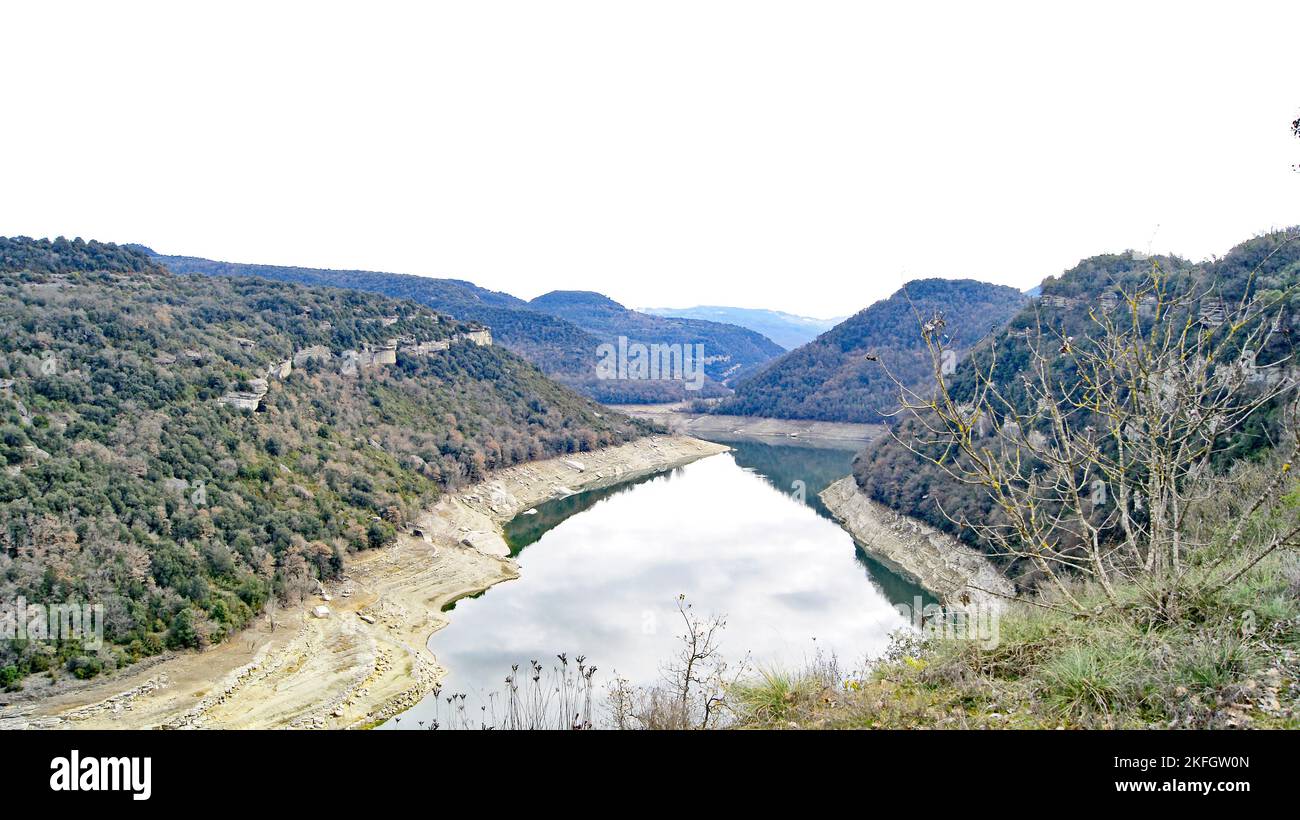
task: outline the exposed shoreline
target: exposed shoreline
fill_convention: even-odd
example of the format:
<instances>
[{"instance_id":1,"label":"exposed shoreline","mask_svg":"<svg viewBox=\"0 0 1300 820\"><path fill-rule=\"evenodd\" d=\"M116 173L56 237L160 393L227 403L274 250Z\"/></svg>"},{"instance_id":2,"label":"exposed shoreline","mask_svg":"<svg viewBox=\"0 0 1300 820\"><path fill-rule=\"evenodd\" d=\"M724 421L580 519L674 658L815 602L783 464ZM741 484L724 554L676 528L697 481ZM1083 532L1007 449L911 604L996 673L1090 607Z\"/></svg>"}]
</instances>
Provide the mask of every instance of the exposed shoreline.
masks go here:
<instances>
[{"instance_id":1,"label":"exposed shoreline","mask_svg":"<svg viewBox=\"0 0 1300 820\"><path fill-rule=\"evenodd\" d=\"M860 489L851 475L833 483L819 495L826 507L863 550L893 570L911 579L951 606L1001 611L1014 591L1012 583L988 558L951 536L915 519L897 512L867 497ZM964 594L969 604L960 600Z\"/></svg>"},{"instance_id":2,"label":"exposed shoreline","mask_svg":"<svg viewBox=\"0 0 1300 820\"><path fill-rule=\"evenodd\" d=\"M327 586L328 601L314 597L259 620L243 632L204 652L174 653L44 696L33 693L0 696L0 728L359 728L373 725L409 708L430 692L444 672L426 646L430 636L450 622L443 605L520 575L503 537L502 525L521 512L556 496L603 487L673 468L727 450L726 446L684 436L650 436L624 445L507 468L480 483L443 497L414 524L422 537L402 534L394 546L351 557L343 580ZM328 618L312 618L311 608L323 604L331 610Z\"/></svg>"},{"instance_id":3,"label":"exposed shoreline","mask_svg":"<svg viewBox=\"0 0 1300 820\"><path fill-rule=\"evenodd\" d=\"M696 413L688 411L686 403L617 406L612 407L627 415L662 423L673 433L706 439L753 440L769 444L860 449L862 445L875 440L885 434L886 426L875 424Z\"/></svg>"}]
</instances>

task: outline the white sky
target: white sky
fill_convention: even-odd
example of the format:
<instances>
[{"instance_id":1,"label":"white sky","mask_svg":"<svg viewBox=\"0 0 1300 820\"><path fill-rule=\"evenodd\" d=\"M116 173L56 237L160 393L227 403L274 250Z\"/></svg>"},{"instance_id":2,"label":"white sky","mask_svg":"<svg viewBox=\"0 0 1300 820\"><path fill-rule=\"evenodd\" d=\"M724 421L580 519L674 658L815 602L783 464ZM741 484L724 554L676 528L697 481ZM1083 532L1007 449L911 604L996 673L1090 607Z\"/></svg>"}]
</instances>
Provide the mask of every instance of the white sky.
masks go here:
<instances>
[{"instance_id":1,"label":"white sky","mask_svg":"<svg viewBox=\"0 0 1300 820\"><path fill-rule=\"evenodd\" d=\"M1027 287L1091 254L1134 247L1203 259L1261 230L1300 222L1300 144L1287 129L1300 110L1300 71L1294 58L1300 3L1045 4L880 4L860 2L485 2L248 4L9 3L4 7L0 110L0 233L142 242L161 251L240 261L451 275L528 297L556 288L593 289L631 305L734 304L825 316L851 313L921 275L968 276Z\"/></svg>"}]
</instances>

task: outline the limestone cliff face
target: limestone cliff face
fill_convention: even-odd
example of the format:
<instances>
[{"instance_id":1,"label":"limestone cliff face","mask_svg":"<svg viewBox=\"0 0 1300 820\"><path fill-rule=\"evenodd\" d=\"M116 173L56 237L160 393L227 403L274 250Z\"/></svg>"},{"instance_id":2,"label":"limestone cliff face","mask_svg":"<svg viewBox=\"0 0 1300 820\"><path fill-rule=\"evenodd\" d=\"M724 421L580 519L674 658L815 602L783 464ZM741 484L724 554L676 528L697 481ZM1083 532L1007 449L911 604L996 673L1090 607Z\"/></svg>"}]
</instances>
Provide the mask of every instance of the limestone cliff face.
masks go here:
<instances>
[{"instance_id":1,"label":"limestone cliff face","mask_svg":"<svg viewBox=\"0 0 1300 820\"><path fill-rule=\"evenodd\" d=\"M828 509L866 552L894 570L911 578L952 606L963 606L962 595L966 595L970 605L1000 610L1005 604L1005 597L1014 594L1014 587L995 565L984 556L951 536L875 502L860 491L852 477L844 477L819 494Z\"/></svg>"}]
</instances>

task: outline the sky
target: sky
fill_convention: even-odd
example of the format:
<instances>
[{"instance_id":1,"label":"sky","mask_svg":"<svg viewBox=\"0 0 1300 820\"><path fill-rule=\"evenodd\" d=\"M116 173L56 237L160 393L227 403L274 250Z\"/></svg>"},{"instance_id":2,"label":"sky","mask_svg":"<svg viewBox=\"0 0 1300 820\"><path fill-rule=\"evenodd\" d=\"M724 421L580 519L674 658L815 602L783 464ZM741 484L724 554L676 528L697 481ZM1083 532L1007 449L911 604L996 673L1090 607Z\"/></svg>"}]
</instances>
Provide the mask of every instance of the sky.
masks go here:
<instances>
[{"instance_id":1,"label":"sky","mask_svg":"<svg viewBox=\"0 0 1300 820\"><path fill-rule=\"evenodd\" d=\"M14 3L5 8L0 112L0 235L78 236L224 260L453 276L528 298L553 289L596 289L630 306L715 304L771 308L820 317L850 314L920 276L969 277L1027 288L1093 254L1134 249L1206 259L1261 231L1300 223L1300 143L1288 130L1300 111L1300 70L1293 59L1300 3L877 4L805 1L369 2L363 3Z\"/></svg>"}]
</instances>

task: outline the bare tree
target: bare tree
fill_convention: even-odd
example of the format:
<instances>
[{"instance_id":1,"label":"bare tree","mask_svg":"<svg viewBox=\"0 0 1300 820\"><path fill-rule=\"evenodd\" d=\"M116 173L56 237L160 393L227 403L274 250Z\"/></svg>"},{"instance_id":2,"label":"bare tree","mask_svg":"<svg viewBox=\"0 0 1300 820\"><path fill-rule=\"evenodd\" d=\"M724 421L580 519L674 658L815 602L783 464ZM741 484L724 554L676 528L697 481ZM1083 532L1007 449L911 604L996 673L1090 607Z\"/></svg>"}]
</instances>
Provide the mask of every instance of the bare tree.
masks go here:
<instances>
[{"instance_id":1,"label":"bare tree","mask_svg":"<svg viewBox=\"0 0 1300 820\"><path fill-rule=\"evenodd\" d=\"M684 727L698 720L698 728L709 728L717 707L724 702L723 694L725 689L720 678L727 667L718 650L722 631L726 624L725 617L716 615L700 618L693 613L685 595L678 595L677 607L685 630L680 637L681 649L677 657L665 665L664 672L676 695L679 713Z\"/></svg>"},{"instance_id":2,"label":"bare tree","mask_svg":"<svg viewBox=\"0 0 1300 820\"><path fill-rule=\"evenodd\" d=\"M625 679L616 677L610 684L608 701L611 721L617 729L711 729L720 725L726 713L726 694L748 667L744 660L734 668L727 663L720 650L720 640L726 625L725 616L697 617L685 595L679 595L676 604L685 631L679 636L680 646L677 654L661 668L662 682L646 687L636 687Z\"/></svg>"},{"instance_id":3,"label":"bare tree","mask_svg":"<svg viewBox=\"0 0 1300 820\"><path fill-rule=\"evenodd\" d=\"M1029 362L1008 379L998 363L1017 339L981 346L968 363L970 375L958 384L944 366L943 317L917 318L934 367L935 392L925 397L898 384L904 412L914 421L895 432L895 439L955 481L984 489L995 514L978 521L942 513L1003 555L1028 561L1070 611L1088 610L1068 581L1082 576L1095 582L1113 606L1119 582L1134 583L1162 617L1176 617L1189 597L1219 590L1275 550L1296 546L1300 528L1284 529L1252 551L1229 550L1213 563L1190 565L1188 555L1208 545L1190 538L1188 512L1204 493L1232 491L1216 470L1217 462L1247 420L1267 407L1285 406L1284 440L1273 443L1285 456L1275 479L1250 500L1229 541L1237 548L1248 517L1276 510L1284 477L1300 451L1294 402L1297 374L1290 352L1280 362L1262 363L1255 360L1283 328L1285 297L1254 298L1249 286L1233 305L1212 287L1198 286L1191 278L1170 276L1154 263L1150 274L1136 287L1117 288L1088 310L1087 330L1078 338L1040 321L1023 335Z\"/></svg>"}]
</instances>

